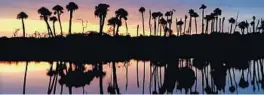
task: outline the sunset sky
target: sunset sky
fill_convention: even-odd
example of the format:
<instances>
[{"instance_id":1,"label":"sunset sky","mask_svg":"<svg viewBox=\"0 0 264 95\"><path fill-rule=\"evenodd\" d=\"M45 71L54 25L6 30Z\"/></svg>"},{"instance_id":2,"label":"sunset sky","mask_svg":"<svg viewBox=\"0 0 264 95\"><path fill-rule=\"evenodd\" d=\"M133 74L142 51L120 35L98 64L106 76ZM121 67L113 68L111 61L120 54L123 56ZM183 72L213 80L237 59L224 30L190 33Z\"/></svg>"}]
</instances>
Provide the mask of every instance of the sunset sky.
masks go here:
<instances>
[{"instance_id":1,"label":"sunset sky","mask_svg":"<svg viewBox=\"0 0 264 95\"><path fill-rule=\"evenodd\" d=\"M46 26L44 21L40 20L39 15L37 11L40 7L44 6L50 9L51 12L52 7L58 4L64 7L71 1L73 1L79 5L79 9L74 13L73 24L73 32L82 32L82 27L80 21L77 20L77 18L81 18L88 21L88 27L85 31L92 30L98 31L99 29L98 24L99 20L93 14L95 6L100 3L106 3L110 5L110 9L107 16L105 27L106 32L110 26L107 26L107 21L110 17L114 16L114 12L119 8L125 8L129 13L128 20L129 30L130 34L135 35L136 33L136 27L138 24L141 25L141 16L138 11L139 7L144 6L147 10L145 17L146 26L147 24L149 15L148 14L148 10L165 12L169 10L176 9L176 12L174 16L174 22L176 17L179 18L183 17L187 13L189 9L193 8L196 12L200 13L201 12L198 8L203 4L206 4L208 8L205 12L208 14L218 7L223 10L223 14L226 18L235 17L239 9L240 15L240 20L251 20L251 17L254 15L258 18L264 17L263 9L264 10L263 3L264 5L264 0L0 0L0 36L11 36L16 29L21 29L22 25L21 26L21 21L16 19L17 14L22 11L26 12L30 17L25 21L26 29L27 33L31 34L35 31L42 32L46 32ZM69 14L66 9L65 12L62 16L63 24L63 31L66 33L68 29ZM125 33L124 28L126 27L121 27L121 33ZM22 30L20 30L18 35L22 35ZM59 30L59 27L57 27L57 34ZM174 28L175 28L175 23L173 24ZM148 28L145 29L148 30Z\"/></svg>"}]
</instances>

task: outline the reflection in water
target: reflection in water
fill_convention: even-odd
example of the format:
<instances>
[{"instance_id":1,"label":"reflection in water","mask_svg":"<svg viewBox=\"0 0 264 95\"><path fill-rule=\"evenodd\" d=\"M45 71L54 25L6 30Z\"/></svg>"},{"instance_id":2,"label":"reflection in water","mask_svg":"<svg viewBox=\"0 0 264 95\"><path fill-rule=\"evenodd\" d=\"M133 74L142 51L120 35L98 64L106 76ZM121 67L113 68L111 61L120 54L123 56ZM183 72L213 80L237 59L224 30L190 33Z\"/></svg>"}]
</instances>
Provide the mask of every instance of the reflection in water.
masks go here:
<instances>
[{"instance_id":1,"label":"reflection in water","mask_svg":"<svg viewBox=\"0 0 264 95\"><path fill-rule=\"evenodd\" d=\"M253 60L245 62L241 61L239 65L235 65L228 62L217 62L198 59L179 59L175 64L167 61L156 62L142 61L138 61L132 60L128 62L116 62L92 64L88 64L80 62L63 62L59 61L53 62L45 62L38 64L34 64L37 62L19 62L15 65L12 65L15 63L9 63L1 62L0 70L4 70L1 68L13 68L13 66L19 66L24 67L24 71L16 71L16 69L9 69L14 72L1 71L0 75L1 79L0 93L38 93L57 94L70 93L68 94L77 93L108 93L112 94L129 93L146 93L159 94L174 93L178 94L189 93L193 94L206 93L210 94L223 93L264 93L264 75L263 60ZM23 83L23 87L17 84L21 78L24 78ZM16 76L21 72L25 76ZM36 65L45 65L39 67ZM39 69L32 69L38 67ZM150 91L146 91L147 88Z\"/></svg>"}]
</instances>

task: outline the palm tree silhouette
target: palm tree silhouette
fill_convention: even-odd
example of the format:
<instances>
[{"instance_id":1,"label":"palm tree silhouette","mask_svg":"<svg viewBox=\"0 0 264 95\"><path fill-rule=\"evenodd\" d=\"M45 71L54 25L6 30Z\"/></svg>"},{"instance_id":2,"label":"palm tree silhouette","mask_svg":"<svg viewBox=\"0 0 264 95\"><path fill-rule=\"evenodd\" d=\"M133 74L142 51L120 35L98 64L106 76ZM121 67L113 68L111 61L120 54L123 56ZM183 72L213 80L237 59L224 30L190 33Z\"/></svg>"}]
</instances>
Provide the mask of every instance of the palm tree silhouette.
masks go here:
<instances>
[{"instance_id":1,"label":"palm tree silhouette","mask_svg":"<svg viewBox=\"0 0 264 95\"><path fill-rule=\"evenodd\" d=\"M220 8L216 8L214 11L216 18L215 16L216 22L216 32L218 32L218 18L221 14L222 16L222 10Z\"/></svg>"},{"instance_id":2,"label":"palm tree silhouette","mask_svg":"<svg viewBox=\"0 0 264 95\"><path fill-rule=\"evenodd\" d=\"M189 22L189 29L188 33L190 33L191 35L192 31L192 18L195 13L193 9L190 9L189 12L190 19Z\"/></svg>"},{"instance_id":3,"label":"palm tree silhouette","mask_svg":"<svg viewBox=\"0 0 264 95\"><path fill-rule=\"evenodd\" d=\"M202 33L204 33L204 12L207 7L206 5L202 4L200 8L198 9L202 10Z\"/></svg>"},{"instance_id":4,"label":"palm tree silhouette","mask_svg":"<svg viewBox=\"0 0 264 95\"><path fill-rule=\"evenodd\" d=\"M246 27L246 23L247 22L243 21L239 23L238 26L241 30L241 33L244 34L244 31Z\"/></svg>"},{"instance_id":5,"label":"palm tree silhouette","mask_svg":"<svg viewBox=\"0 0 264 95\"><path fill-rule=\"evenodd\" d=\"M108 25L112 25L113 27L113 37L115 34L115 30L116 26L121 26L122 23L121 20L117 19L119 18L113 17L108 20Z\"/></svg>"},{"instance_id":6,"label":"palm tree silhouette","mask_svg":"<svg viewBox=\"0 0 264 95\"><path fill-rule=\"evenodd\" d=\"M232 34L233 23L234 25L236 21L232 16L229 20L229 22L231 25L230 30L230 34Z\"/></svg>"},{"instance_id":7,"label":"palm tree silhouette","mask_svg":"<svg viewBox=\"0 0 264 95\"><path fill-rule=\"evenodd\" d=\"M185 15L184 28L183 34L184 33L185 35L186 30L186 26L188 17L189 16Z\"/></svg>"},{"instance_id":8,"label":"palm tree silhouette","mask_svg":"<svg viewBox=\"0 0 264 95\"><path fill-rule=\"evenodd\" d=\"M100 31L99 31L101 35L103 34L103 30L104 24L108 9L110 6L107 4L98 4L95 8L94 16L95 15L97 17L99 17L100 29Z\"/></svg>"},{"instance_id":9,"label":"palm tree silhouette","mask_svg":"<svg viewBox=\"0 0 264 95\"><path fill-rule=\"evenodd\" d=\"M26 65L24 77L23 90L23 94L25 94L26 88L26 81L28 68L28 63L30 62L26 62Z\"/></svg>"},{"instance_id":10,"label":"palm tree silhouette","mask_svg":"<svg viewBox=\"0 0 264 95\"><path fill-rule=\"evenodd\" d=\"M128 13L125 9L121 8L119 9L115 12L116 16L116 18L118 18L121 22L123 18L126 22L128 14ZM117 25L116 35L119 35L119 27L122 25L118 26Z\"/></svg>"},{"instance_id":11,"label":"palm tree silhouette","mask_svg":"<svg viewBox=\"0 0 264 95\"><path fill-rule=\"evenodd\" d=\"M54 34L52 35L56 36L56 32L55 25L56 21L58 20L57 17L53 16L50 18L50 21L54 22L53 23L53 32Z\"/></svg>"},{"instance_id":12,"label":"palm tree silhouette","mask_svg":"<svg viewBox=\"0 0 264 95\"><path fill-rule=\"evenodd\" d=\"M17 19L21 19L22 23L23 33L23 37L25 37L25 28L24 19L27 19L28 17L28 16L25 12L21 12L17 15Z\"/></svg>"},{"instance_id":13,"label":"palm tree silhouette","mask_svg":"<svg viewBox=\"0 0 264 95\"><path fill-rule=\"evenodd\" d=\"M159 22L161 18L162 16L163 18L163 13L159 12L158 13L158 22L157 33L159 31L161 37L162 33L162 27Z\"/></svg>"},{"instance_id":14,"label":"palm tree silhouette","mask_svg":"<svg viewBox=\"0 0 264 95\"><path fill-rule=\"evenodd\" d=\"M224 30L224 27L225 17L223 17L222 22L222 30L221 28L223 34Z\"/></svg>"},{"instance_id":15,"label":"palm tree silhouette","mask_svg":"<svg viewBox=\"0 0 264 95\"><path fill-rule=\"evenodd\" d=\"M254 16L252 17L253 21L250 23L253 28L253 33L257 32L255 30L255 23L256 17Z\"/></svg>"},{"instance_id":16,"label":"palm tree silhouette","mask_svg":"<svg viewBox=\"0 0 264 95\"><path fill-rule=\"evenodd\" d=\"M209 27L209 23L212 19L213 21L213 16L211 15L207 15L203 18L206 20L206 28L205 33L208 34L208 33L209 29L208 31Z\"/></svg>"},{"instance_id":17,"label":"palm tree silhouette","mask_svg":"<svg viewBox=\"0 0 264 95\"><path fill-rule=\"evenodd\" d=\"M144 27L145 29L144 24L144 18L145 8L144 7L140 7L139 12L140 12L142 16L142 20L143 32L144 37L145 35L145 31Z\"/></svg>"},{"instance_id":18,"label":"palm tree silhouette","mask_svg":"<svg viewBox=\"0 0 264 95\"><path fill-rule=\"evenodd\" d=\"M197 17L199 17L198 13L194 12L193 17L195 18L195 22L196 34L198 34L197 23Z\"/></svg>"},{"instance_id":19,"label":"palm tree silhouette","mask_svg":"<svg viewBox=\"0 0 264 95\"><path fill-rule=\"evenodd\" d=\"M39 15L40 13L40 17L42 20L43 18L47 26L48 34L51 38L53 35L52 36L52 31L48 22L48 20L52 13L46 8L45 7L41 7L38 11Z\"/></svg>"},{"instance_id":20,"label":"palm tree silhouette","mask_svg":"<svg viewBox=\"0 0 264 95\"><path fill-rule=\"evenodd\" d=\"M182 26L184 23L181 18L180 21L177 22L177 24L179 31L179 35L181 35L182 31Z\"/></svg>"},{"instance_id":21,"label":"palm tree silhouette","mask_svg":"<svg viewBox=\"0 0 264 95\"><path fill-rule=\"evenodd\" d=\"M153 12L152 14L152 18L154 21L154 34L156 37L157 33L156 35L157 31L157 30L156 26L157 22L156 23L157 19L158 15L159 17L159 13L157 12Z\"/></svg>"},{"instance_id":22,"label":"palm tree silhouette","mask_svg":"<svg viewBox=\"0 0 264 95\"><path fill-rule=\"evenodd\" d=\"M52 10L53 10L55 15L57 15L58 20L60 25L61 35L62 37L63 35L63 31L61 21L61 14L65 13L62 11L64 10L62 6L58 5L57 5L55 6L54 6Z\"/></svg>"},{"instance_id":23,"label":"palm tree silhouette","mask_svg":"<svg viewBox=\"0 0 264 95\"><path fill-rule=\"evenodd\" d=\"M67 5L66 6L67 10L70 12L70 16L69 25L69 34L71 35L72 34L71 29L72 24L73 12L79 8L77 4L73 2L71 2Z\"/></svg>"},{"instance_id":24,"label":"palm tree silhouette","mask_svg":"<svg viewBox=\"0 0 264 95\"><path fill-rule=\"evenodd\" d=\"M149 11L149 27L150 37L152 34L152 23L151 25L152 13L150 9Z\"/></svg>"},{"instance_id":25,"label":"palm tree silhouette","mask_svg":"<svg viewBox=\"0 0 264 95\"><path fill-rule=\"evenodd\" d=\"M163 27L164 31L164 36L166 36L166 32L169 30L165 27L167 27L167 21L162 17L159 21L160 25Z\"/></svg>"},{"instance_id":26,"label":"palm tree silhouette","mask_svg":"<svg viewBox=\"0 0 264 95\"><path fill-rule=\"evenodd\" d=\"M247 33L249 33L249 24L247 20L246 19L245 28L247 29Z\"/></svg>"}]
</instances>

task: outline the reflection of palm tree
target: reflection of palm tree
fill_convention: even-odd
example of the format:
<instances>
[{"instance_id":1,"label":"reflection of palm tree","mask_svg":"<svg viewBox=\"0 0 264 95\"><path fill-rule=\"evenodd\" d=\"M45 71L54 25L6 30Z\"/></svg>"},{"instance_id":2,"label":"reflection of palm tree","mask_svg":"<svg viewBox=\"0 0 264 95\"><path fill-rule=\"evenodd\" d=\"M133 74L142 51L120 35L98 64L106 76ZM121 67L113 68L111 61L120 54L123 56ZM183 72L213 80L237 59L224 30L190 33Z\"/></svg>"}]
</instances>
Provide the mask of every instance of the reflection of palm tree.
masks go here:
<instances>
[{"instance_id":1,"label":"reflection of palm tree","mask_svg":"<svg viewBox=\"0 0 264 95\"><path fill-rule=\"evenodd\" d=\"M230 30L230 34L232 34L233 24L235 24L236 20L232 17L229 19L229 23L231 24Z\"/></svg>"},{"instance_id":2,"label":"reflection of palm tree","mask_svg":"<svg viewBox=\"0 0 264 95\"><path fill-rule=\"evenodd\" d=\"M120 94L117 80L116 68L116 64L117 63L113 62L113 79L114 83L113 81L114 85L114 89L115 89L117 94Z\"/></svg>"},{"instance_id":3,"label":"reflection of palm tree","mask_svg":"<svg viewBox=\"0 0 264 95\"><path fill-rule=\"evenodd\" d=\"M198 8L202 10L202 33L204 33L204 10L208 7L206 5L202 4L200 8Z\"/></svg>"},{"instance_id":4,"label":"reflection of palm tree","mask_svg":"<svg viewBox=\"0 0 264 95\"><path fill-rule=\"evenodd\" d=\"M28 68L28 62L26 62L26 66L25 70L24 79L23 90L23 94L25 94L26 88L26 81Z\"/></svg>"},{"instance_id":5,"label":"reflection of palm tree","mask_svg":"<svg viewBox=\"0 0 264 95\"><path fill-rule=\"evenodd\" d=\"M40 13L40 17L42 20L43 18L47 26L48 32L49 37L50 36L54 36L52 35L52 31L48 22L49 17L52 13L46 8L45 7L41 7L38 11L39 15Z\"/></svg>"},{"instance_id":6,"label":"reflection of palm tree","mask_svg":"<svg viewBox=\"0 0 264 95\"><path fill-rule=\"evenodd\" d=\"M145 8L144 7L140 7L139 12L141 13L142 17L142 22L143 30L143 34L145 37L145 33L144 20L144 16Z\"/></svg>"},{"instance_id":7,"label":"reflection of palm tree","mask_svg":"<svg viewBox=\"0 0 264 95\"><path fill-rule=\"evenodd\" d=\"M121 22L123 18L126 22L128 14L128 13L125 9L121 8L119 9L115 12L117 18L118 18ZM122 25L119 25L117 26L116 35L119 35L119 27Z\"/></svg>"},{"instance_id":8,"label":"reflection of palm tree","mask_svg":"<svg viewBox=\"0 0 264 95\"><path fill-rule=\"evenodd\" d=\"M28 16L25 12L21 12L17 15L17 19L21 19L22 21L23 35L24 38L25 36L25 28L24 19L27 19L28 17Z\"/></svg>"},{"instance_id":9,"label":"reflection of palm tree","mask_svg":"<svg viewBox=\"0 0 264 95\"><path fill-rule=\"evenodd\" d=\"M71 34L71 28L72 24L73 12L78 9L78 5L73 2L70 2L66 7L67 9L70 13L69 28L69 34Z\"/></svg>"},{"instance_id":10,"label":"reflection of palm tree","mask_svg":"<svg viewBox=\"0 0 264 95\"><path fill-rule=\"evenodd\" d=\"M62 25L61 22L61 17L60 19L62 12L63 14L63 10L64 10L62 6L58 5L57 5L53 7L54 12L55 10L54 14L57 15L58 20L60 25L61 35L62 37L63 35Z\"/></svg>"},{"instance_id":11,"label":"reflection of palm tree","mask_svg":"<svg viewBox=\"0 0 264 95\"><path fill-rule=\"evenodd\" d=\"M103 34L103 30L104 24L108 9L110 6L107 4L98 4L95 8L94 16L95 15L97 17L99 17L100 29L100 31L99 31L101 35Z\"/></svg>"},{"instance_id":12,"label":"reflection of palm tree","mask_svg":"<svg viewBox=\"0 0 264 95\"><path fill-rule=\"evenodd\" d=\"M139 82L138 69L138 60L137 63L137 69L136 67L137 75L137 86L139 89Z\"/></svg>"},{"instance_id":13,"label":"reflection of palm tree","mask_svg":"<svg viewBox=\"0 0 264 95\"><path fill-rule=\"evenodd\" d=\"M245 88L249 86L248 80L247 82L245 79L244 71L242 71L242 73L239 83L239 85L241 88Z\"/></svg>"},{"instance_id":14,"label":"reflection of palm tree","mask_svg":"<svg viewBox=\"0 0 264 95\"><path fill-rule=\"evenodd\" d=\"M52 35L56 36L56 33L55 24L58 19L54 16L53 15L50 19L51 22L52 20L53 24L53 32L54 34Z\"/></svg>"},{"instance_id":15,"label":"reflection of palm tree","mask_svg":"<svg viewBox=\"0 0 264 95\"><path fill-rule=\"evenodd\" d=\"M233 84L232 76L230 70L228 70L229 74L229 77L231 82L231 86L229 87L229 91L233 93L236 89L235 88Z\"/></svg>"}]
</instances>

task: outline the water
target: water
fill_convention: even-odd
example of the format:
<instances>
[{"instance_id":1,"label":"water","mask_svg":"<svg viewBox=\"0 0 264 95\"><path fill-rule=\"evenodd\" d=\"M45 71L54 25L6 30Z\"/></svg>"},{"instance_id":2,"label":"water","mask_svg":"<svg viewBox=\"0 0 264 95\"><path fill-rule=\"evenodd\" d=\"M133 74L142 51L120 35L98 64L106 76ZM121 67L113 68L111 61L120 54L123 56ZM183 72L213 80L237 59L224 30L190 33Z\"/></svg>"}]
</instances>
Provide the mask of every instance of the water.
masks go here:
<instances>
[{"instance_id":1,"label":"water","mask_svg":"<svg viewBox=\"0 0 264 95\"><path fill-rule=\"evenodd\" d=\"M23 93L32 94L39 94L54 93L58 94L62 93L67 94L71 92L76 94L89 93L87 94L108 93L136 94L161 93L170 93L181 94L194 92L203 93L233 93L258 94L264 93L263 86L264 86L263 71L263 65L262 60L249 61L249 67L243 70L235 68L222 64L223 69L213 69L210 64L206 65L202 70L196 68L193 64L193 60L185 60L181 59L179 64L175 63L171 64L161 65L156 62L130 60L129 62L105 63L101 67L99 64L95 65L88 64L82 65L71 64L67 62L0 62L0 93L11 94L19 94ZM244 72L244 78L246 82L244 84L245 88L242 88L241 82L242 72ZM27 67L26 78L25 75L26 66ZM104 73L100 72L102 68ZM24 77L25 79L25 85L24 82Z\"/></svg>"}]
</instances>

